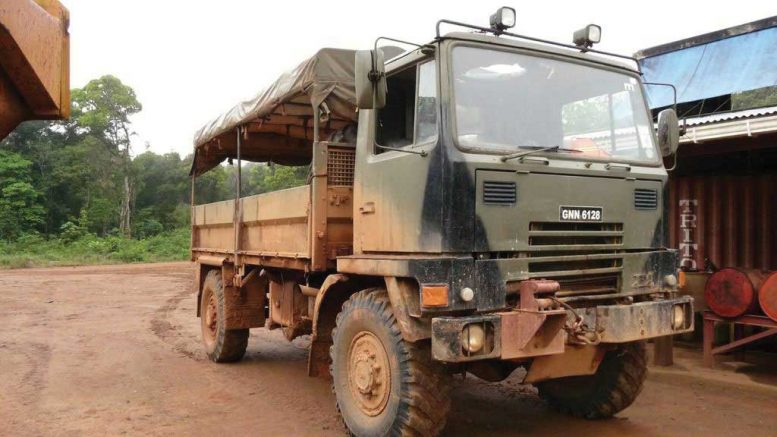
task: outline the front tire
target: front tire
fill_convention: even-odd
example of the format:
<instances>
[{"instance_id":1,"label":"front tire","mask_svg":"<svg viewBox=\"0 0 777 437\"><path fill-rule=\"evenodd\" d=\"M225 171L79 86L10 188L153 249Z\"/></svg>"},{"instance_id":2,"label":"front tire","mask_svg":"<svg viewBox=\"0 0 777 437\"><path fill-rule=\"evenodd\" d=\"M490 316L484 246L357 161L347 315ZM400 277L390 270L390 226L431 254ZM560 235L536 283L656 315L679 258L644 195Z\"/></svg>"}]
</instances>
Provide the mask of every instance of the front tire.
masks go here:
<instances>
[{"instance_id":1,"label":"front tire","mask_svg":"<svg viewBox=\"0 0 777 437\"><path fill-rule=\"evenodd\" d=\"M249 334L249 329L241 329L227 330L224 325L225 315L225 304L224 287L220 270L213 269L209 271L204 281L201 299L201 323L202 337L207 355L212 361L221 363L238 361L245 355Z\"/></svg>"},{"instance_id":2,"label":"front tire","mask_svg":"<svg viewBox=\"0 0 777 437\"><path fill-rule=\"evenodd\" d=\"M607 352L594 375L568 377L551 380L537 384L539 395L552 407L561 412L588 419L601 419L608 418L630 406L641 391L647 372L647 359L644 341L625 344L614 350Z\"/></svg>"},{"instance_id":3,"label":"front tire","mask_svg":"<svg viewBox=\"0 0 777 437\"><path fill-rule=\"evenodd\" d=\"M331 371L338 409L347 428L356 436L415 435L438 435L444 426L450 406L449 392L450 386L449 376L440 364L432 361L428 344L407 342L403 340L385 289L373 288L356 293L345 303L337 317L330 354L332 360Z\"/></svg>"}]
</instances>

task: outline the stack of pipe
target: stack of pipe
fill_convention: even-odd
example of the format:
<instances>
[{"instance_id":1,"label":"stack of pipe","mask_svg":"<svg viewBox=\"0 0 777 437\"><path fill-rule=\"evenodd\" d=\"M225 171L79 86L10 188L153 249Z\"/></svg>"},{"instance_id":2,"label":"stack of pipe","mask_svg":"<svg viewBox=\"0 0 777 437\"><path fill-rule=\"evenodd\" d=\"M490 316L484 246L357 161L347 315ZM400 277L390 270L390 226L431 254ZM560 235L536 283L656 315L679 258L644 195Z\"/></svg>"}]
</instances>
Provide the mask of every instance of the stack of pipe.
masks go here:
<instances>
[{"instance_id":1,"label":"stack of pipe","mask_svg":"<svg viewBox=\"0 0 777 437\"><path fill-rule=\"evenodd\" d=\"M769 272L752 269L723 268L714 273L708 280L705 286L705 299L710 310L722 317L735 318L748 314L764 314L773 320L777 321L777 271Z\"/></svg>"}]
</instances>

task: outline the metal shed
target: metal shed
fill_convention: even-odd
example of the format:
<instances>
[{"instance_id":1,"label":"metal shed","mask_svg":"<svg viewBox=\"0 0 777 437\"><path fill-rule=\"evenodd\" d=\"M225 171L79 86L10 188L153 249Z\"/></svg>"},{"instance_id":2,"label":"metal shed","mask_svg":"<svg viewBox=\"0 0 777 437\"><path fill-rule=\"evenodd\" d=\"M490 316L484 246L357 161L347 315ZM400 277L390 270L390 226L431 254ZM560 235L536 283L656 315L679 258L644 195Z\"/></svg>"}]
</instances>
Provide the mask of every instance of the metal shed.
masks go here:
<instances>
[{"instance_id":1,"label":"metal shed","mask_svg":"<svg viewBox=\"0 0 777 437\"><path fill-rule=\"evenodd\" d=\"M688 130L681 139L676 170L671 173L668 196L670 245L680 250L682 268L691 271L705 269L705 259L716 265L777 270L777 234L774 229L777 218L777 55L777 16L636 52L647 81L671 83L677 87L679 110ZM657 110L671 104L671 90L663 87L649 87L650 106ZM737 108L732 102L741 93L757 91L769 97L749 106Z\"/></svg>"}]
</instances>

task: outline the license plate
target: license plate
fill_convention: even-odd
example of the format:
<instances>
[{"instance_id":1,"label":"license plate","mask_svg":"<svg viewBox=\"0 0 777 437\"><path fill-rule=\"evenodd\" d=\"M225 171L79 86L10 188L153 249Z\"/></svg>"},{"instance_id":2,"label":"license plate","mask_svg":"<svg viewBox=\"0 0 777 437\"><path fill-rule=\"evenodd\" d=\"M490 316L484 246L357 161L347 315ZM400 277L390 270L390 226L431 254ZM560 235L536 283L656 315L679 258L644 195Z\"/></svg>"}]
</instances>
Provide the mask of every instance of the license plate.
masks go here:
<instances>
[{"instance_id":1,"label":"license plate","mask_svg":"<svg viewBox=\"0 0 777 437\"><path fill-rule=\"evenodd\" d=\"M569 206L560 206L560 221L565 222L602 222L602 207L591 207Z\"/></svg>"}]
</instances>

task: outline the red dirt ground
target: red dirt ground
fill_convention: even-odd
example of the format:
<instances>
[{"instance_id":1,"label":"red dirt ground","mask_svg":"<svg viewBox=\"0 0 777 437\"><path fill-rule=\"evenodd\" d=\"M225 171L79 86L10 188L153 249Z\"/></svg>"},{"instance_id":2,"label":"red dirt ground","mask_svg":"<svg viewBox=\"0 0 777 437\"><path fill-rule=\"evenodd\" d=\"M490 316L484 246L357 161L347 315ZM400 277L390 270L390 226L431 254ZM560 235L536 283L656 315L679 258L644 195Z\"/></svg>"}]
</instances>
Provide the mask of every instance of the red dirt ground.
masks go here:
<instances>
[{"instance_id":1,"label":"red dirt ground","mask_svg":"<svg viewBox=\"0 0 777 437\"><path fill-rule=\"evenodd\" d=\"M14 270L0 273L0 435L184 434L189 435L343 435L328 381L306 377L306 338L287 343L279 331L252 330L246 359L234 365L218 365L207 361L200 347L199 327L191 285L192 267L187 263ZM488 384L472 377L456 381L452 412L444 435L515 435L519 434L619 436L625 434L656 435L773 435L777 426L777 368L774 357L764 365L745 365L708 370L700 367L701 358L696 351L680 349L675 367L652 369L645 388L635 404L612 420L591 422L559 415L546 408L529 386L521 385L518 374L499 384Z\"/></svg>"}]
</instances>

